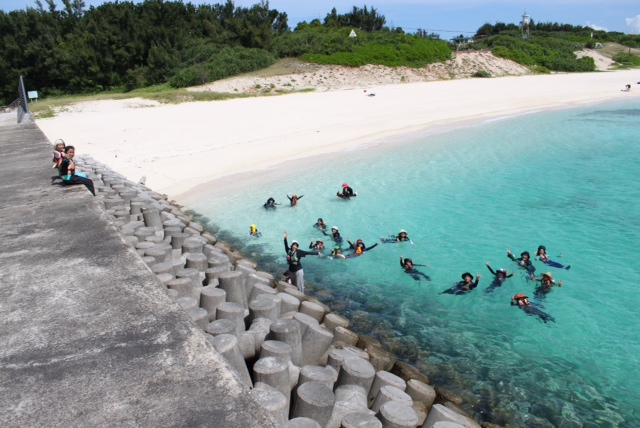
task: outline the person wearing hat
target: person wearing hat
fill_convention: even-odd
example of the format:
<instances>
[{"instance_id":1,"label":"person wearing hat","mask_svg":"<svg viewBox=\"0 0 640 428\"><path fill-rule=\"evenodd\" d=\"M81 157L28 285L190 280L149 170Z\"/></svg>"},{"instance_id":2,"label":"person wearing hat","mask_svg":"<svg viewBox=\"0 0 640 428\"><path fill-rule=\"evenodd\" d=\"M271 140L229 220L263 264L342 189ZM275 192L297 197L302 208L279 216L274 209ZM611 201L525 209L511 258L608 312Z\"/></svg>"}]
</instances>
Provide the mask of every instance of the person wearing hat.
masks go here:
<instances>
[{"instance_id":1,"label":"person wearing hat","mask_svg":"<svg viewBox=\"0 0 640 428\"><path fill-rule=\"evenodd\" d=\"M253 225L250 225L250 230L249 235L257 238L261 236L261 234L258 230L256 225L255 224L251 224Z\"/></svg>"},{"instance_id":2,"label":"person wearing hat","mask_svg":"<svg viewBox=\"0 0 640 428\"><path fill-rule=\"evenodd\" d=\"M556 282L556 281L553 277L551 272L547 272L542 274L540 278L531 277L532 281L539 283L535 290L535 297L541 300L545 298L547 294L551 292L553 286L561 287L563 283L560 281Z\"/></svg>"},{"instance_id":3,"label":"person wearing hat","mask_svg":"<svg viewBox=\"0 0 640 428\"><path fill-rule=\"evenodd\" d=\"M358 239L355 244L353 243L348 239L347 238L347 242L352 250L353 250L353 253L349 255L349 258L351 258L359 256L372 249L376 247L379 243L380 242L377 242L373 245L367 248L362 239Z\"/></svg>"},{"instance_id":4,"label":"person wearing hat","mask_svg":"<svg viewBox=\"0 0 640 428\"><path fill-rule=\"evenodd\" d=\"M343 241L343 240L339 232L339 228L337 226L333 226L332 228L331 226L331 233L326 233L323 229L322 231L325 236L330 236L333 241L337 244L340 245Z\"/></svg>"},{"instance_id":5,"label":"person wearing hat","mask_svg":"<svg viewBox=\"0 0 640 428\"><path fill-rule=\"evenodd\" d=\"M297 205L298 200L302 198L304 195L297 196L296 194L293 194L290 198L288 194L286 195L290 202L290 205L293 206Z\"/></svg>"},{"instance_id":6,"label":"person wearing hat","mask_svg":"<svg viewBox=\"0 0 640 428\"><path fill-rule=\"evenodd\" d=\"M309 249L318 250L320 251L325 249L323 241L319 239L316 241L315 241L312 239L309 246Z\"/></svg>"},{"instance_id":7,"label":"person wearing hat","mask_svg":"<svg viewBox=\"0 0 640 428\"><path fill-rule=\"evenodd\" d=\"M535 266L533 266L529 252L525 251L520 254L520 258L516 258L512 253L510 249L507 249L507 257L513 261L514 261L520 266L526 270L530 275L533 275L535 271Z\"/></svg>"},{"instance_id":8,"label":"person wearing hat","mask_svg":"<svg viewBox=\"0 0 640 428\"><path fill-rule=\"evenodd\" d=\"M409 274L415 281L421 281L421 276L425 278L425 280L429 281L432 279L428 275L414 268L417 266L427 267L423 264L415 264L411 258L404 258L402 254L400 257L400 264L403 269L405 273Z\"/></svg>"},{"instance_id":9,"label":"person wearing hat","mask_svg":"<svg viewBox=\"0 0 640 428\"><path fill-rule=\"evenodd\" d=\"M517 306L528 314L532 316L536 316L545 323L549 321L555 322L555 319L550 315L542 311L536 307L528 300L528 296L521 293L518 293L511 298L511 306Z\"/></svg>"},{"instance_id":10,"label":"person wearing hat","mask_svg":"<svg viewBox=\"0 0 640 428\"><path fill-rule=\"evenodd\" d=\"M341 247L339 246L335 246L331 252L331 257L336 258L345 259L346 257L343 253L342 255Z\"/></svg>"},{"instance_id":11,"label":"person wearing hat","mask_svg":"<svg viewBox=\"0 0 640 428\"><path fill-rule=\"evenodd\" d=\"M284 232L284 244L287 255L287 261L289 265L289 270L292 274L291 278L292 284L296 286L298 290L304 293L304 273L300 261L301 258L310 255L321 255L320 251L314 252L308 252L299 249L299 243L295 239L289 247L287 240L288 236L287 232Z\"/></svg>"},{"instance_id":12,"label":"person wearing hat","mask_svg":"<svg viewBox=\"0 0 640 428\"><path fill-rule=\"evenodd\" d=\"M342 186L342 190L338 192L337 193L337 197L347 199L357 196L357 195L354 191L347 183L343 183Z\"/></svg>"},{"instance_id":13,"label":"person wearing hat","mask_svg":"<svg viewBox=\"0 0 640 428\"><path fill-rule=\"evenodd\" d=\"M387 238L381 237L381 242L386 243L396 243L409 241L410 243L411 241L409 237L406 231L407 230L401 229L398 234L399 235L394 235L388 232L389 238Z\"/></svg>"},{"instance_id":14,"label":"person wearing hat","mask_svg":"<svg viewBox=\"0 0 640 428\"><path fill-rule=\"evenodd\" d=\"M462 273L462 281L457 282L454 286L444 291L439 294L448 294L461 295L466 294L477 287L481 277L480 273L477 272L475 282L473 276L468 272Z\"/></svg>"},{"instance_id":15,"label":"person wearing hat","mask_svg":"<svg viewBox=\"0 0 640 428\"><path fill-rule=\"evenodd\" d=\"M553 261L549 259L546 253L546 248L544 245L540 245L537 250L535 254L537 260L539 260L548 266L557 268L562 269L568 270L572 267L570 265L566 266L560 263Z\"/></svg>"},{"instance_id":16,"label":"person wearing hat","mask_svg":"<svg viewBox=\"0 0 640 428\"><path fill-rule=\"evenodd\" d=\"M263 206L266 209L275 209L276 207L276 205L281 205L280 203L276 203L274 198L272 197L271 196Z\"/></svg>"},{"instance_id":17,"label":"person wearing hat","mask_svg":"<svg viewBox=\"0 0 640 428\"><path fill-rule=\"evenodd\" d=\"M506 280L506 279L514 276L513 272L511 274L506 270L501 268L496 271L492 269L489 262L487 262L486 265L488 269L494 277L493 281L490 285L484 292L491 292L502 285Z\"/></svg>"}]
</instances>

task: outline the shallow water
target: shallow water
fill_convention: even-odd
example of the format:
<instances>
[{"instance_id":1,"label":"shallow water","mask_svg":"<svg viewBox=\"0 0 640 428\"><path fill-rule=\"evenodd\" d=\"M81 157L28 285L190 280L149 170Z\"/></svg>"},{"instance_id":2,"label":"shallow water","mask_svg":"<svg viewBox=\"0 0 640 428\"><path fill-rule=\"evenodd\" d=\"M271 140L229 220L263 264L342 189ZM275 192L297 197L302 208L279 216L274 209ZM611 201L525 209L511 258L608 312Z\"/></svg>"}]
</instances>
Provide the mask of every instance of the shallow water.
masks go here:
<instances>
[{"instance_id":1,"label":"shallow water","mask_svg":"<svg viewBox=\"0 0 640 428\"><path fill-rule=\"evenodd\" d=\"M398 355L425 370L434 384L459 393L476 419L517 426L610 427L640 427L640 336L637 316L640 299L635 286L640 270L635 259L640 250L640 170L638 138L640 125L640 102L634 101L505 118L437 135L411 135L390 140L364 150L353 150L252 175L244 188L218 191L216 185L180 200L222 228L222 235L248 246L243 249L272 269L284 270L283 230L306 247L309 239L322 237L311 226L319 216L340 228L343 238L362 238L368 246L389 233L405 228L414 243L382 244L359 258L344 260L306 257L303 261L305 277L319 297L352 319L354 330L374 335ZM549 271L565 284L540 301L533 298L534 285L506 256L506 250L534 252L540 243L547 247L550 258L572 266L570 270L555 269L534 261L538 274ZM519 292L527 294L556 320L545 324L509 304L511 296ZM466 271L483 275L478 288L465 296L439 295ZM484 262L516 272L514 277L492 293L484 292L491 279ZM398 267L400 254L430 266L418 268L432 279L416 281ZM270 195L284 203L287 193L305 194L296 208L284 204L271 213L260 207ZM343 180L356 189L359 196L347 202L334 197ZM249 238L246 233L253 222L263 232L260 239Z\"/></svg>"}]
</instances>

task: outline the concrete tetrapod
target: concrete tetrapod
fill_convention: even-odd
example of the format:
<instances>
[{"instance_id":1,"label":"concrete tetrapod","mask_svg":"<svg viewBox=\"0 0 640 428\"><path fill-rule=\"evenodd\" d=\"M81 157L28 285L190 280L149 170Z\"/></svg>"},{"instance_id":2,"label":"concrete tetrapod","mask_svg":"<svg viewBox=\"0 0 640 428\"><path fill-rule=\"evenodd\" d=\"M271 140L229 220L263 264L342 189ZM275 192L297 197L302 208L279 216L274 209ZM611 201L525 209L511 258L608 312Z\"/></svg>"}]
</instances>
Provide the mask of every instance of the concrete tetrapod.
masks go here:
<instances>
[{"instance_id":1,"label":"concrete tetrapod","mask_svg":"<svg viewBox=\"0 0 640 428\"><path fill-rule=\"evenodd\" d=\"M311 324L307 328L305 333L302 338L302 362L303 366L308 365L318 365L320 359L330 346L333 340L333 334L323 326Z\"/></svg>"},{"instance_id":2,"label":"concrete tetrapod","mask_svg":"<svg viewBox=\"0 0 640 428\"><path fill-rule=\"evenodd\" d=\"M382 422L374 416L367 413L350 413L344 417L341 424L341 428L382 428Z\"/></svg>"},{"instance_id":3,"label":"concrete tetrapod","mask_svg":"<svg viewBox=\"0 0 640 428\"><path fill-rule=\"evenodd\" d=\"M201 289L201 296L200 303L201 307L207 311L209 317L209 321L212 321L216 319L216 315L217 307L222 303L226 301L226 292L219 288L210 286L206 286Z\"/></svg>"},{"instance_id":4,"label":"concrete tetrapod","mask_svg":"<svg viewBox=\"0 0 640 428\"><path fill-rule=\"evenodd\" d=\"M386 385L379 389L373 404L371 407L371 411L377 412L384 403L391 401L395 401L400 402L412 407L413 402L410 396L398 388L390 385Z\"/></svg>"},{"instance_id":5,"label":"concrete tetrapod","mask_svg":"<svg viewBox=\"0 0 640 428\"><path fill-rule=\"evenodd\" d=\"M331 367L327 366L324 367L320 366L310 365L305 365L301 370L298 383L299 386L305 383L310 382L315 382L320 383L325 385L332 390L333 390L336 373Z\"/></svg>"},{"instance_id":6,"label":"concrete tetrapod","mask_svg":"<svg viewBox=\"0 0 640 428\"><path fill-rule=\"evenodd\" d=\"M218 275L219 287L227 292L227 301L240 304L245 308L248 308L248 304L244 286L244 279L241 272L235 271L226 271L228 272L223 272Z\"/></svg>"},{"instance_id":7,"label":"concrete tetrapod","mask_svg":"<svg viewBox=\"0 0 640 428\"><path fill-rule=\"evenodd\" d=\"M289 344L292 349L292 363L299 367L302 367L302 350L300 329L300 325L296 320L278 319L270 325L270 332L267 338L273 340L277 340Z\"/></svg>"},{"instance_id":8,"label":"concrete tetrapod","mask_svg":"<svg viewBox=\"0 0 640 428\"><path fill-rule=\"evenodd\" d=\"M325 427L331 416L335 400L335 395L327 386L317 382L307 382L298 387L294 401L292 413L292 418L301 417L306 417L316 421L321 427Z\"/></svg>"},{"instance_id":9,"label":"concrete tetrapod","mask_svg":"<svg viewBox=\"0 0 640 428\"><path fill-rule=\"evenodd\" d=\"M370 391L375 375L375 371L372 365L367 361L356 357L345 359L339 372L337 383L338 386L347 385L357 385L363 387L367 393Z\"/></svg>"},{"instance_id":10,"label":"concrete tetrapod","mask_svg":"<svg viewBox=\"0 0 640 428\"><path fill-rule=\"evenodd\" d=\"M236 371L238 373L241 380L246 386L251 387L253 386L250 375L240 350L237 338L235 336L227 334L223 334L215 337L211 340L214 346L225 358Z\"/></svg>"},{"instance_id":11,"label":"concrete tetrapod","mask_svg":"<svg viewBox=\"0 0 640 428\"><path fill-rule=\"evenodd\" d=\"M259 353L260 358L273 357L279 357L284 359L287 361L291 361L292 350L291 346L283 342L274 340L266 340L261 344L260 355Z\"/></svg>"},{"instance_id":12,"label":"concrete tetrapod","mask_svg":"<svg viewBox=\"0 0 640 428\"><path fill-rule=\"evenodd\" d=\"M315 421L311 419L307 418L299 417L300 418L295 418L288 421L282 428L323 428Z\"/></svg>"},{"instance_id":13,"label":"concrete tetrapod","mask_svg":"<svg viewBox=\"0 0 640 428\"><path fill-rule=\"evenodd\" d=\"M406 382L401 378L391 373L384 371L377 371L376 375L370 391L368 397L369 406L371 406L377 395L379 390L384 386L389 385L394 386L398 388L402 391L405 391L407 386ZM375 409L376 412L379 409Z\"/></svg>"},{"instance_id":14,"label":"concrete tetrapod","mask_svg":"<svg viewBox=\"0 0 640 428\"><path fill-rule=\"evenodd\" d=\"M217 320L227 319L233 321L236 325L236 331L238 335L245 330L245 326L244 317L245 311L241 304L230 302L224 302L217 306L216 312L216 316Z\"/></svg>"},{"instance_id":15,"label":"concrete tetrapod","mask_svg":"<svg viewBox=\"0 0 640 428\"><path fill-rule=\"evenodd\" d=\"M389 401L382 405L376 416L382 423L383 428L413 428L417 426L417 417L413 409L406 404L394 401Z\"/></svg>"},{"instance_id":16,"label":"concrete tetrapod","mask_svg":"<svg viewBox=\"0 0 640 428\"><path fill-rule=\"evenodd\" d=\"M433 428L436 423L441 421L458 423L466 428L480 428L480 425L470 418L459 414L448 408L440 404L434 404L428 414L427 418L422 426L424 428Z\"/></svg>"},{"instance_id":17,"label":"concrete tetrapod","mask_svg":"<svg viewBox=\"0 0 640 428\"><path fill-rule=\"evenodd\" d=\"M251 395L255 398L259 405L269 412L280 425L286 424L288 417L288 406L286 397L280 392L274 389L268 390L254 388L251 391Z\"/></svg>"},{"instance_id":18,"label":"concrete tetrapod","mask_svg":"<svg viewBox=\"0 0 640 428\"><path fill-rule=\"evenodd\" d=\"M236 324L234 321L227 319L221 319L209 323L206 328L206 332L214 336L225 334L229 334L237 336L237 329Z\"/></svg>"},{"instance_id":19,"label":"concrete tetrapod","mask_svg":"<svg viewBox=\"0 0 640 428\"><path fill-rule=\"evenodd\" d=\"M268 319L272 321L276 321L279 316L279 309L275 301L266 299L255 299L249 303L249 310L250 312L248 321L251 322L256 318L264 318Z\"/></svg>"},{"instance_id":20,"label":"concrete tetrapod","mask_svg":"<svg viewBox=\"0 0 640 428\"><path fill-rule=\"evenodd\" d=\"M254 378L256 382L262 382L273 387L282 393L287 400L287 415L289 411L291 388L289 372L289 362L283 358L277 357L264 357L266 358L261 358L253 365Z\"/></svg>"}]
</instances>

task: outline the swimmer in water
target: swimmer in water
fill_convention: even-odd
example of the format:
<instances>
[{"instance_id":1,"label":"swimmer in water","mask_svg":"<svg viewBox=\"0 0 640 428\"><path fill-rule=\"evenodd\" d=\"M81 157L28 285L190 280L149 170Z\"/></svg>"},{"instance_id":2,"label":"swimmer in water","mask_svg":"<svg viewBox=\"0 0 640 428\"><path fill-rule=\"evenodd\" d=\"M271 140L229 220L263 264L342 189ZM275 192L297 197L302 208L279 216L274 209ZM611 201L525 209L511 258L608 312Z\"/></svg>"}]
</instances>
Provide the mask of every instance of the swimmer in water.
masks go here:
<instances>
[{"instance_id":1,"label":"swimmer in water","mask_svg":"<svg viewBox=\"0 0 640 428\"><path fill-rule=\"evenodd\" d=\"M466 294L477 287L481 276L478 272L477 272L475 282L473 277L469 272L465 272L467 273L462 274L462 281L458 282L452 287L439 294L446 294L461 295Z\"/></svg>"},{"instance_id":2,"label":"swimmer in water","mask_svg":"<svg viewBox=\"0 0 640 428\"><path fill-rule=\"evenodd\" d=\"M528 296L521 293L518 293L512 297L511 302L511 306L517 306L529 315L538 317L542 322L546 323L549 321L555 322L555 319L550 315L542 311L536 307L528 300Z\"/></svg>"},{"instance_id":3,"label":"swimmer in water","mask_svg":"<svg viewBox=\"0 0 640 428\"><path fill-rule=\"evenodd\" d=\"M290 202L291 207L292 206L296 206L298 202L298 200L302 198L304 195L297 196L296 194L293 194L290 198L288 194L286 195Z\"/></svg>"},{"instance_id":4,"label":"swimmer in water","mask_svg":"<svg viewBox=\"0 0 640 428\"><path fill-rule=\"evenodd\" d=\"M554 286L562 287L563 283L561 280L557 282L553 277L551 272L548 272L541 275L539 279L532 276L532 280L540 284L536 288L534 292L535 297L540 300L544 300L547 294L551 292Z\"/></svg>"},{"instance_id":5,"label":"swimmer in water","mask_svg":"<svg viewBox=\"0 0 640 428\"><path fill-rule=\"evenodd\" d=\"M401 229L397 235L394 235L390 233L388 238L381 238L382 243L390 243L411 242L410 238L409 238L407 233L405 229Z\"/></svg>"},{"instance_id":6,"label":"swimmer in water","mask_svg":"<svg viewBox=\"0 0 640 428\"><path fill-rule=\"evenodd\" d=\"M566 266L557 262L553 261L549 259L546 253L546 248L544 245L540 245L535 253L536 259L544 263L545 265L561 269L569 270L571 267L570 265Z\"/></svg>"},{"instance_id":7,"label":"swimmer in water","mask_svg":"<svg viewBox=\"0 0 640 428\"><path fill-rule=\"evenodd\" d=\"M261 234L258 230L256 225L255 224L251 224L253 225L250 225L250 230L249 235L257 238L261 236Z\"/></svg>"},{"instance_id":8,"label":"swimmer in water","mask_svg":"<svg viewBox=\"0 0 640 428\"><path fill-rule=\"evenodd\" d=\"M348 239L347 238L347 242L352 250L353 250L353 253L349 254L348 258L350 258L357 257L374 248L380 243L378 242L370 247L366 247L366 246L362 240L363 239L358 239L355 244L353 243Z\"/></svg>"},{"instance_id":9,"label":"swimmer in water","mask_svg":"<svg viewBox=\"0 0 640 428\"><path fill-rule=\"evenodd\" d=\"M520 258L516 258L512 253L510 249L507 249L507 257L518 264L521 267L525 269L530 276L534 274L535 270L535 266L533 266L530 256L530 253L527 251L525 251L520 254Z\"/></svg>"},{"instance_id":10,"label":"swimmer in water","mask_svg":"<svg viewBox=\"0 0 640 428\"><path fill-rule=\"evenodd\" d=\"M274 198L270 197L267 201L263 206L266 209L275 209L276 207L276 205L281 205L280 203L276 203Z\"/></svg>"},{"instance_id":11,"label":"swimmer in water","mask_svg":"<svg viewBox=\"0 0 640 428\"><path fill-rule=\"evenodd\" d=\"M405 259L401 254L400 259L400 265L403 269L405 273L409 274L415 281L421 281L421 277L424 277L426 281L431 281L430 277L424 273L414 268L417 266L426 267L426 265L422 264L415 264L412 259L408 258Z\"/></svg>"},{"instance_id":12,"label":"swimmer in water","mask_svg":"<svg viewBox=\"0 0 640 428\"><path fill-rule=\"evenodd\" d=\"M314 227L322 232L326 234L325 232L327 228L327 225L322 218L318 218L317 222L312 226Z\"/></svg>"},{"instance_id":13,"label":"swimmer in water","mask_svg":"<svg viewBox=\"0 0 640 428\"><path fill-rule=\"evenodd\" d=\"M489 270L494 276L494 278L490 286L485 289L485 294L493 291L497 288L501 286L505 282L507 278L511 278L515 275L513 273L509 274L507 270L501 268L496 271L492 269L489 262L487 262L486 265Z\"/></svg>"},{"instance_id":14,"label":"swimmer in water","mask_svg":"<svg viewBox=\"0 0 640 428\"><path fill-rule=\"evenodd\" d=\"M354 191L347 183L343 183L342 186L342 190L336 193L338 198L349 199L352 197L356 197L358 195Z\"/></svg>"},{"instance_id":15,"label":"swimmer in water","mask_svg":"<svg viewBox=\"0 0 640 428\"><path fill-rule=\"evenodd\" d=\"M316 241L315 241L312 239L309 246L309 249L316 250L323 250L325 249L323 241L319 239Z\"/></svg>"}]
</instances>

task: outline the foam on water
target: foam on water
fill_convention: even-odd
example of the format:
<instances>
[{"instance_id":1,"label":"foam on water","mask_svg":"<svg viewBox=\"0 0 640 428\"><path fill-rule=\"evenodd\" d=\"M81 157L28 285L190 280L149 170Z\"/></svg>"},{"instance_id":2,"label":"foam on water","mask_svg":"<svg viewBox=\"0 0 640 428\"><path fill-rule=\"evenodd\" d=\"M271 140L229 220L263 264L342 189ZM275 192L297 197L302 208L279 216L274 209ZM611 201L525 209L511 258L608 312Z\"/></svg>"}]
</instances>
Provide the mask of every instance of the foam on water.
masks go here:
<instances>
[{"instance_id":1,"label":"foam on water","mask_svg":"<svg viewBox=\"0 0 640 428\"><path fill-rule=\"evenodd\" d=\"M640 330L637 325L640 296L636 290L640 272L636 258L640 250L640 149L638 143L640 101L627 102L521 116L436 135L403 137L362 150L337 153L301 168L283 165L290 175L268 171L254 174L250 188L217 191L212 187L182 201L249 245L245 250L281 269L285 266L282 231L301 242L322 237L311 226L319 216L331 225L339 225L343 238L362 238L367 245L404 227L414 243L382 244L360 258L345 260L303 258L306 280L315 284L314 290L352 319L355 330L373 334L399 355L424 369L435 384L463 394L467 409L485 421L522 426L640 427ZM539 244L546 245L550 257L573 267L568 272L535 262L538 273L549 271L565 283L539 302L557 321L545 324L509 304L511 296L520 291L533 297L534 284L506 256L506 250L534 252ZM468 271L483 275L478 289L464 296L438 295ZM485 263L515 271L516 275L493 293L484 292L491 279ZM399 255L411 257L432 280L416 281L399 268ZM270 195L285 203L287 193L305 194L296 208L284 204L271 213L260 207ZM344 180L358 191L358 197L346 202L334 197ZM245 236L251 223L257 224L263 235L257 240Z\"/></svg>"}]
</instances>

